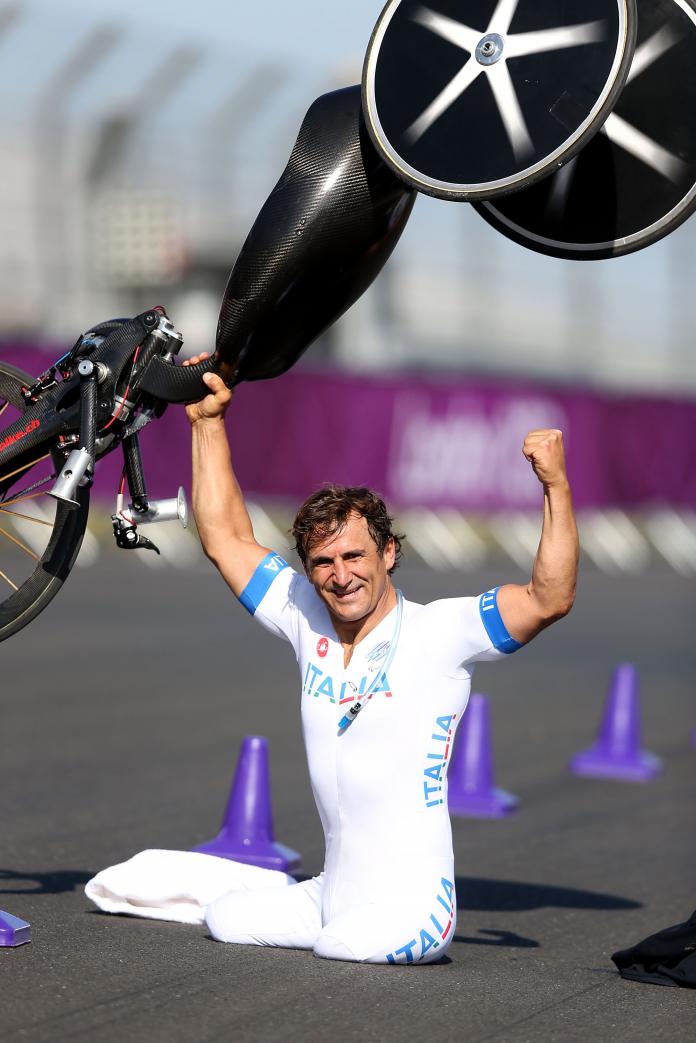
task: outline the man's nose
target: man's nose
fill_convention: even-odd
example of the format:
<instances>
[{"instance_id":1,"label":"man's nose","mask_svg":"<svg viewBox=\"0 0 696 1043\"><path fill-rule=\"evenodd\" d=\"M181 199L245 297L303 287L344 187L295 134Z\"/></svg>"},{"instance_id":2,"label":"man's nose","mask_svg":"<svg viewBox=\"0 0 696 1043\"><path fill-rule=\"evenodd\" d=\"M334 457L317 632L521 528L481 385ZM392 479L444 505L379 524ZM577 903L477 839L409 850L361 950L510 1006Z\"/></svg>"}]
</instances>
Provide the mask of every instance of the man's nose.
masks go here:
<instances>
[{"instance_id":1,"label":"man's nose","mask_svg":"<svg viewBox=\"0 0 696 1043\"><path fill-rule=\"evenodd\" d=\"M334 572L335 580L338 586L344 587L349 584L351 577L350 569L348 567L345 562L340 559L334 562Z\"/></svg>"}]
</instances>

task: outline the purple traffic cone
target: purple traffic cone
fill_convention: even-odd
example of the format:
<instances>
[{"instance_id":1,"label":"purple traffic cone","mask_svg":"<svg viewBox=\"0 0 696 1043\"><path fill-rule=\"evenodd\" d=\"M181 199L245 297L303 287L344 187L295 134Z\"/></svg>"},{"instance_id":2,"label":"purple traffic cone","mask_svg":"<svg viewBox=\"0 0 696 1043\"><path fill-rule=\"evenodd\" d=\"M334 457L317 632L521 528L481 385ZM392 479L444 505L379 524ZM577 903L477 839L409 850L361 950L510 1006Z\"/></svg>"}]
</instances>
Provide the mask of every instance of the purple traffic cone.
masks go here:
<instances>
[{"instance_id":1,"label":"purple traffic cone","mask_svg":"<svg viewBox=\"0 0 696 1043\"><path fill-rule=\"evenodd\" d=\"M488 700L482 694L473 694L461 722L454 748L449 771L448 796L449 809L452 814L470 817L487 818L501 818L515 810L519 802L515 796L494 786L492 749Z\"/></svg>"},{"instance_id":2,"label":"purple traffic cone","mask_svg":"<svg viewBox=\"0 0 696 1043\"><path fill-rule=\"evenodd\" d=\"M216 838L193 850L256 866L290 872L300 867L301 855L284 845L274 841L267 740L263 737L253 736L244 739L221 830Z\"/></svg>"},{"instance_id":3,"label":"purple traffic cone","mask_svg":"<svg viewBox=\"0 0 696 1043\"><path fill-rule=\"evenodd\" d=\"M593 747L576 755L571 759L569 769L575 775L608 779L645 782L650 780L661 772L662 766L660 759L640 748L640 714L637 669L631 664L621 664L613 675L598 736Z\"/></svg>"},{"instance_id":4,"label":"purple traffic cone","mask_svg":"<svg viewBox=\"0 0 696 1043\"><path fill-rule=\"evenodd\" d=\"M31 941L31 928L29 923L4 911L0 910L0 947L18 947Z\"/></svg>"}]
</instances>

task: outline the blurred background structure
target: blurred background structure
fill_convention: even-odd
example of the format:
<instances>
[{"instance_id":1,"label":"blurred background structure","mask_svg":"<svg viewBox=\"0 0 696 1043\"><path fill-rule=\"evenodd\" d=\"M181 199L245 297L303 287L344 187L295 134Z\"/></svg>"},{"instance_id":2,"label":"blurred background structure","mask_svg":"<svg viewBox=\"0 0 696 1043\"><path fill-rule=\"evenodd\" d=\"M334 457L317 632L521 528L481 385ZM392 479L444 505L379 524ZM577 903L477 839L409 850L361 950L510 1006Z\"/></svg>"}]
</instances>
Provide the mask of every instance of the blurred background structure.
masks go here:
<instances>
[{"instance_id":1,"label":"blurred background structure","mask_svg":"<svg viewBox=\"0 0 696 1043\"><path fill-rule=\"evenodd\" d=\"M488 546L501 543L516 562L527 561L536 543L538 491L518 451L527 429L544 425L564 427L589 556L601 568L638 572L656 559L686 573L696 572L696 461L690 446L696 415L696 356L690 343L696 318L690 262L696 255L696 223L692 220L657 246L623 259L583 263L541 257L506 241L467 206L421 197L394 257L366 296L312 347L286 384L244 389L239 398L246 441L253 446L263 434L264 455L242 454L239 465L248 490L269 504L290 503L319 480L373 481L410 518L412 543L432 565L480 564ZM194 6L160 1L0 0L0 229L0 354L28 370L49 362L93 322L163 303L185 336L187 352L211 348L225 280L248 231L287 161L304 112L320 93L359 81L363 55L382 0L361 0L330 12L316 0L299 0L290 11L266 0L232 9L221 0L201 0ZM371 452L357 433L367 409L384 421L377 436L385 458L379 467L361 465ZM148 436L148 444L163 438L164 471L170 440L186 428L180 411ZM312 451L331 430L332 461ZM187 475L186 448L181 441L176 473Z\"/></svg>"},{"instance_id":2,"label":"blurred background structure","mask_svg":"<svg viewBox=\"0 0 696 1043\"><path fill-rule=\"evenodd\" d=\"M342 14L312 0L293 5L293 34L286 32L287 15L269 1L232 8L219 0L203 0L194 7L159 2L80 4L78 0L4 0L0 6L0 138L3 156L0 201L0 334L68 342L88 323L162 298L185 331L190 349L210 346L225 278L261 205L286 163L304 111L320 92L355 83L381 0L362 0ZM696 305L691 292L691 257L696 255L696 226L691 222L659 245L627 259L583 264L539 257L497 236L468 206L423 198L384 278L310 355L352 369L446 368L467 373L512 374L630 390L696 392L696 357L691 344Z\"/></svg>"}]
</instances>

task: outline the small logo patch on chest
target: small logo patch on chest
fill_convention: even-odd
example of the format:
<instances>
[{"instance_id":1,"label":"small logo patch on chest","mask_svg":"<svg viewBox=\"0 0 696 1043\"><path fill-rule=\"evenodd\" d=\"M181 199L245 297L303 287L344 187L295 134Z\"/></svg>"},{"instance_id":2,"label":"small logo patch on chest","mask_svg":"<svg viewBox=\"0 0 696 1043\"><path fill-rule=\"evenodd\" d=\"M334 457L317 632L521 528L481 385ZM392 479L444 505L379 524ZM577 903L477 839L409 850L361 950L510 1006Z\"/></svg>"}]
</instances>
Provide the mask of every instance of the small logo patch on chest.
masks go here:
<instances>
[{"instance_id":1,"label":"small logo patch on chest","mask_svg":"<svg viewBox=\"0 0 696 1043\"><path fill-rule=\"evenodd\" d=\"M367 661L370 663L375 663L384 659L387 655L391 647L391 642L385 641L378 645L371 651L367 657Z\"/></svg>"},{"instance_id":2,"label":"small logo patch on chest","mask_svg":"<svg viewBox=\"0 0 696 1043\"><path fill-rule=\"evenodd\" d=\"M328 653L329 647L329 642L327 637L323 637L318 640L317 646L317 654L321 659L325 658Z\"/></svg>"}]
</instances>

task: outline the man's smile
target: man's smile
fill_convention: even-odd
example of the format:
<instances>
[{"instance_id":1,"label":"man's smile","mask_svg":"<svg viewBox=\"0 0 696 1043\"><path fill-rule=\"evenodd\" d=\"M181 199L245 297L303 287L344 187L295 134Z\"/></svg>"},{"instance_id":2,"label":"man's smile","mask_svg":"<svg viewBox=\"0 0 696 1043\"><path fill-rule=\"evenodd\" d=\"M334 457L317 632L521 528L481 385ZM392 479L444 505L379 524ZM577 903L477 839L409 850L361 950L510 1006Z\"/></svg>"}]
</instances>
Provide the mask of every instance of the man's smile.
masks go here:
<instances>
[{"instance_id":1,"label":"man's smile","mask_svg":"<svg viewBox=\"0 0 696 1043\"><path fill-rule=\"evenodd\" d=\"M361 592L362 588L358 587L350 590L345 591L339 590L334 589L331 593L336 597L342 600L346 600L351 598Z\"/></svg>"}]
</instances>

